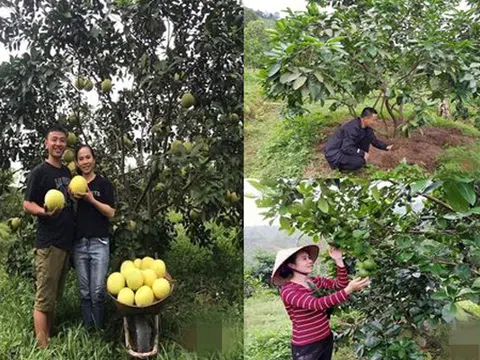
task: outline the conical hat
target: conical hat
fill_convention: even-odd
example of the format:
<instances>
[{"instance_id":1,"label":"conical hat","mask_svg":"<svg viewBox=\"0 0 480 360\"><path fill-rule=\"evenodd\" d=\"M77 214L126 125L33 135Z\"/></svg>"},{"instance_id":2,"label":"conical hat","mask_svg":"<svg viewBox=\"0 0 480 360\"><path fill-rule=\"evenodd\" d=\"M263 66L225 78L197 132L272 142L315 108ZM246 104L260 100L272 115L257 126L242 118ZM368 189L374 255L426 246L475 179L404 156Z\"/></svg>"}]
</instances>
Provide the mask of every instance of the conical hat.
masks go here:
<instances>
[{"instance_id":1,"label":"conical hat","mask_svg":"<svg viewBox=\"0 0 480 360\"><path fill-rule=\"evenodd\" d=\"M316 245L305 245L305 246L290 248L281 250L277 253L273 270L271 278L271 282L275 285L280 286L287 282L289 280L281 277L278 273L281 266L287 259L298 251L303 250L309 253L311 259L314 263L318 257L319 251L319 247Z\"/></svg>"}]
</instances>

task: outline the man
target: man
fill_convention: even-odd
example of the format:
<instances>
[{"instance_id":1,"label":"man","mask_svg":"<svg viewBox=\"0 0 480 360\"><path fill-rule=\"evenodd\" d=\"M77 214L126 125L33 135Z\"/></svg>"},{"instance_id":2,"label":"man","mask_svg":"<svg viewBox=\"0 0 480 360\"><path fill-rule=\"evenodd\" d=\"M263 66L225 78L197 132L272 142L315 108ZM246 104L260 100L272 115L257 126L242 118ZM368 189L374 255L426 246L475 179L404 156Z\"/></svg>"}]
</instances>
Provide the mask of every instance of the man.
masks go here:
<instances>
[{"instance_id":1,"label":"man","mask_svg":"<svg viewBox=\"0 0 480 360\"><path fill-rule=\"evenodd\" d=\"M34 324L38 346L42 348L47 347L53 320L53 313L56 301L62 290L69 250L73 247L74 233L74 217L72 203L67 191L71 176L69 169L61 164L62 156L66 147L67 131L57 126L50 129L46 135L45 144L48 154L46 161L34 168L29 176L23 205L26 212L37 217L37 227L35 247L36 292L34 310ZM44 210L44 197L49 189L57 189L63 193L66 201L64 209L51 211Z\"/></svg>"},{"instance_id":2,"label":"man","mask_svg":"<svg viewBox=\"0 0 480 360\"><path fill-rule=\"evenodd\" d=\"M360 118L356 118L340 126L328 139L325 149L325 155L329 164L332 169L338 168L340 170L357 170L364 166L368 160L370 144L377 148L388 151L392 150L392 145L388 145L376 138L372 127L378 119L377 111L371 107L363 108Z\"/></svg>"}]
</instances>

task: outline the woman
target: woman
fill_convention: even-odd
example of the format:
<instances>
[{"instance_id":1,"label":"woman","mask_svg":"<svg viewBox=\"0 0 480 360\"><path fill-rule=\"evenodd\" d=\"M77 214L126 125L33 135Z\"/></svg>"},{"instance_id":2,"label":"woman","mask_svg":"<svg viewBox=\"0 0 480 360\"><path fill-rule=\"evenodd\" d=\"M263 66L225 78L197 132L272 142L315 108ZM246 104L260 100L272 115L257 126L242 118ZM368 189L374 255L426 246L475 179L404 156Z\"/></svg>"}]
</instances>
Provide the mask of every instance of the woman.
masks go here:
<instances>
[{"instance_id":1,"label":"woman","mask_svg":"<svg viewBox=\"0 0 480 360\"><path fill-rule=\"evenodd\" d=\"M74 262L80 289L82 316L85 326L89 329L94 327L103 328L103 304L105 292L105 281L108 268L110 251L109 246L109 220L115 215L114 202L114 190L111 182L95 172L95 154L91 147L86 145L82 145L76 150L75 161L78 172L84 177L88 184L88 191L79 198L76 216L76 239L73 252Z\"/></svg>"},{"instance_id":2,"label":"woman","mask_svg":"<svg viewBox=\"0 0 480 360\"><path fill-rule=\"evenodd\" d=\"M276 285L281 287L280 295L292 323L292 350L293 360L330 360L333 352L333 335L330 328L327 313L327 309L348 300L350 294L364 289L371 281L367 278L348 281L347 271L342 259L342 252L334 248L329 248L329 255L335 261L337 268L337 279L331 279L323 277L310 277L309 275L313 270L313 265L318 256L319 248L315 244L299 247L281 250L277 254L271 280ZM320 297L316 296L316 288L333 289L337 291L327 296Z\"/></svg>"}]
</instances>

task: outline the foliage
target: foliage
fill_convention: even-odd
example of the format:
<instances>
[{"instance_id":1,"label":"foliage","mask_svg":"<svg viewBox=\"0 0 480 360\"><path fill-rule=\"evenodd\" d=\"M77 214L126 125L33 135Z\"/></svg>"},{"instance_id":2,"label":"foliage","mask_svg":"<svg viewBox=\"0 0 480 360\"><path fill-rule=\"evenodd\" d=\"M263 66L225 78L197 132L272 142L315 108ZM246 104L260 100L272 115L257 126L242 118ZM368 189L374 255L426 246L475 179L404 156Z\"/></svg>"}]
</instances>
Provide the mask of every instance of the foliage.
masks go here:
<instances>
[{"instance_id":1,"label":"foliage","mask_svg":"<svg viewBox=\"0 0 480 360\"><path fill-rule=\"evenodd\" d=\"M353 3L349 1L332 1L333 11L328 12L321 6L326 6L327 1L310 1L305 12L289 12L286 17L276 22L276 27L272 34L273 50L269 52L264 75L264 85L270 97L286 99L289 110L296 113L305 111L304 101L319 102L324 106L327 100L333 100L329 110L334 111L342 106L348 108L352 115L356 115L355 107L369 96L375 96L377 100L374 105L386 110L393 123L394 135L399 128L406 133L430 121L432 111L441 99L453 100L458 108L463 107L469 96L478 97L477 81L480 70L480 49L477 35L480 30L475 21L478 13L476 4L469 10L457 10L458 1L429 1L425 2L392 0L386 1L366 0ZM413 116L406 118L403 110L406 103L414 107Z\"/></svg>"},{"instance_id":2,"label":"foliage","mask_svg":"<svg viewBox=\"0 0 480 360\"><path fill-rule=\"evenodd\" d=\"M245 41L245 53L244 57L245 61L245 66L253 68L261 68L265 57L264 52L269 49L269 42L266 30L265 23L261 20L256 20L248 23L245 27L244 33Z\"/></svg>"},{"instance_id":3,"label":"foliage","mask_svg":"<svg viewBox=\"0 0 480 360\"><path fill-rule=\"evenodd\" d=\"M429 179L414 181L372 181L338 179L330 181L304 181L280 180L277 184L255 183L256 187L263 191L263 197L256 202L258 206L268 208L263 214L268 218L279 217L281 228L290 233L299 230L318 242L320 232L328 243L343 250L347 256L346 263L374 259L378 269L372 276L372 285L368 290L352 296L352 301L346 305L361 308L367 318L345 332L346 336L356 343L358 353L371 358L407 359L413 356L421 357L417 346L404 334L408 332L416 334L420 343L429 329L443 323L451 323L454 318L461 319L468 317L467 313L456 303L461 300L470 300L477 304L480 299L479 267L478 260L480 256L479 185L474 181L433 181Z\"/></svg>"}]
</instances>

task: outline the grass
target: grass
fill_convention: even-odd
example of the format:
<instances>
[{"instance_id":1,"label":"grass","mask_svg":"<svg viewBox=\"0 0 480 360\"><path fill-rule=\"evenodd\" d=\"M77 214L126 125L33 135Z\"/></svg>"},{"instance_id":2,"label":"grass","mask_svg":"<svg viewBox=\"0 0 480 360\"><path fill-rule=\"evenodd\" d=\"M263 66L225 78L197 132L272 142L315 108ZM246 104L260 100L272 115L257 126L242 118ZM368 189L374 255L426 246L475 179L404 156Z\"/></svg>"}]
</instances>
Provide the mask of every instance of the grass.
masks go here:
<instances>
[{"instance_id":1,"label":"grass","mask_svg":"<svg viewBox=\"0 0 480 360\"><path fill-rule=\"evenodd\" d=\"M108 298L105 307L106 328L102 331L91 333L87 332L82 325L77 281L73 268L69 271L63 296L55 313L54 330L57 334L50 339L49 347L41 351L36 346L33 323L33 308L35 292L34 279L7 274L2 260L0 267L0 360L8 359L29 360L56 359L73 360L94 359L101 360L120 359L132 359L125 350L122 317ZM181 297L175 297L175 291L171 298L167 299L160 315L161 327L159 331L159 350L155 359L204 360L234 360L243 358L243 326L241 309L233 304L218 306L202 298L202 294L195 294L194 303L183 301ZM221 334L217 330L216 348L208 347L208 341L204 341L200 335L198 343L185 336L188 328L198 327L199 333L215 321L211 319L221 320ZM0 223L1 235L0 240L0 253L5 253L5 249L11 242L12 236L7 234L8 229Z\"/></svg>"},{"instance_id":2,"label":"grass","mask_svg":"<svg viewBox=\"0 0 480 360\"><path fill-rule=\"evenodd\" d=\"M290 350L291 324L279 295L273 290L268 289L261 292L256 292L255 296L245 299L245 359L250 360L291 360L291 355ZM352 360L357 359L352 349L345 346L335 346L336 351L332 360ZM331 324L333 327L339 319L332 315Z\"/></svg>"},{"instance_id":3,"label":"grass","mask_svg":"<svg viewBox=\"0 0 480 360\"><path fill-rule=\"evenodd\" d=\"M303 177L310 173L309 165L314 161L318 163L324 161L323 156L314 146L325 140L325 132L338 124L350 119L351 115L344 108L333 112L328 111L328 102L323 108L318 104L309 104L305 107L310 111L307 115L290 118L282 118L283 103L271 101L265 97L260 83L261 79L257 70L245 69L244 77L245 97L245 116L244 169L245 177L261 179L277 179L281 177L294 178ZM480 131L474 127L472 122L440 118L432 113L432 121L429 126L457 129L464 135L480 137ZM408 103L405 107L405 116L410 117L413 113L413 107ZM442 160L443 167L453 168L453 164L448 162L451 157L447 156ZM363 107L372 103L358 105L355 111L360 112ZM319 172L315 176L331 176L333 175ZM363 175L368 177L374 169L370 169ZM379 136L385 135L379 130Z\"/></svg>"},{"instance_id":4,"label":"grass","mask_svg":"<svg viewBox=\"0 0 480 360\"><path fill-rule=\"evenodd\" d=\"M55 325L59 333L52 338L47 349L41 350L36 347L34 336L32 312L34 299L34 291L33 280L16 277L10 277L2 270L0 274L0 302L2 306L0 310L0 355L0 359L42 360L59 359L71 360L88 359L130 359L124 348L124 336L122 332L122 319L113 307L111 303L107 303L106 310L107 328L101 332L89 333L82 327L79 301L77 293L78 289L73 271L69 272L66 289L56 316ZM230 340L229 349L222 354L211 354L202 356L184 349L166 333L164 328L160 330L159 344L161 345L156 359L183 359L187 360L208 359L217 359L232 360L241 358L241 345L238 341L242 336L241 323L236 323L230 330ZM162 313L160 321L172 321L171 316Z\"/></svg>"}]
</instances>

